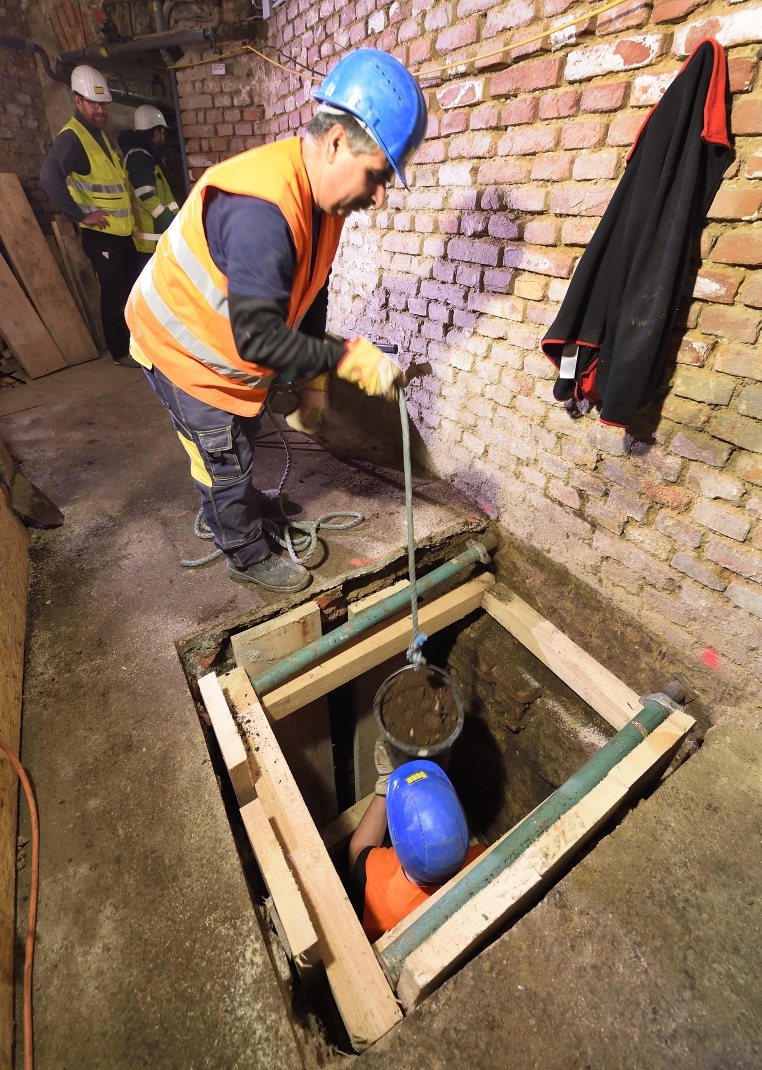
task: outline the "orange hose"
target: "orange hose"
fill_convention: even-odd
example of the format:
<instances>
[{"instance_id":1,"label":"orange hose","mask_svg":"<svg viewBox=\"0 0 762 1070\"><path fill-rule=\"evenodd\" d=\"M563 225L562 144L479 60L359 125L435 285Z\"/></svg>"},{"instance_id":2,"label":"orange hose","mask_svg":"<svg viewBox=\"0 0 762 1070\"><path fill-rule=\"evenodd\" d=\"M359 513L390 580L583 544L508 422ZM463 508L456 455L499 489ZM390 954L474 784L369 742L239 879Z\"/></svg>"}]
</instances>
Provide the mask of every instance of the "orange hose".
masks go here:
<instances>
[{"instance_id":1,"label":"orange hose","mask_svg":"<svg viewBox=\"0 0 762 1070\"><path fill-rule=\"evenodd\" d=\"M0 747L7 755L14 766L23 786L30 812L32 831L32 864L30 898L25 956L23 990L24 1070L34 1070L33 1012L32 1004L33 990L33 965L39 881L39 824L37 808L32 788L26 773L18 757L6 743L0 739Z\"/></svg>"}]
</instances>

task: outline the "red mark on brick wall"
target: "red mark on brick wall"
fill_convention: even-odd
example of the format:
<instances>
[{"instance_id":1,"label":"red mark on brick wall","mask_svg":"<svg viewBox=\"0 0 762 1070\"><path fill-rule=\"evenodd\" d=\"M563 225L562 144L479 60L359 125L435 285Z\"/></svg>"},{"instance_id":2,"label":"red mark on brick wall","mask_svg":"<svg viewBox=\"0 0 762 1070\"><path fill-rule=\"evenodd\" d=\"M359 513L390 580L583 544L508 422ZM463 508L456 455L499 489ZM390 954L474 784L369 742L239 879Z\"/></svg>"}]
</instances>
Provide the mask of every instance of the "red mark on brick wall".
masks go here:
<instances>
[{"instance_id":1,"label":"red mark on brick wall","mask_svg":"<svg viewBox=\"0 0 762 1070\"><path fill-rule=\"evenodd\" d=\"M718 670L719 662L719 657L715 649L711 647L708 647L702 652L701 657L704 662L712 669L716 671Z\"/></svg>"}]
</instances>

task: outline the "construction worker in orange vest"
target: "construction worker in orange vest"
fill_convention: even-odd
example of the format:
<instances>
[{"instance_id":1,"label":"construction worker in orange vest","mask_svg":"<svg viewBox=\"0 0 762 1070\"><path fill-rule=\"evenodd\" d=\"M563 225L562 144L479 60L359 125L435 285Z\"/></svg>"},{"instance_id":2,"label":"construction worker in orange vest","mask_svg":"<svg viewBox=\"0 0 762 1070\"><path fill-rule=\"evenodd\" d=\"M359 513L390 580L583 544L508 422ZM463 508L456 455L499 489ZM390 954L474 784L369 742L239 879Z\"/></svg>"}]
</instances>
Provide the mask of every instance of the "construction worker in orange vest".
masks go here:
<instances>
[{"instance_id":1,"label":"construction worker in orange vest","mask_svg":"<svg viewBox=\"0 0 762 1070\"><path fill-rule=\"evenodd\" d=\"M419 759L394 768L383 738L378 737L374 756L378 775L374 798L349 842L349 860L353 902L369 940L373 942L428 899L442 884L485 851L482 843L469 847L469 832L464 812L452 784L443 769L432 761ZM392 847L383 847L388 829Z\"/></svg>"},{"instance_id":2,"label":"construction worker in orange vest","mask_svg":"<svg viewBox=\"0 0 762 1070\"><path fill-rule=\"evenodd\" d=\"M207 170L158 244L156 253L135 284L126 309L133 357L142 365L155 392L166 407L190 460L191 475L200 491L205 518L226 558L231 579L289 593L305 588L312 578L306 568L271 552L262 529L263 496L252 483L254 445L262 410L272 381L311 381L330 371L368 393L393 400L405 377L403 370L363 337L343 344L325 339L329 275L345 218L357 209L380 208L395 172L404 183L405 165L424 137L427 106L412 75L395 58L374 49L361 49L346 56L312 94L319 106L303 137L294 137L245 152ZM310 390L310 408L320 407L321 386Z\"/></svg>"}]
</instances>

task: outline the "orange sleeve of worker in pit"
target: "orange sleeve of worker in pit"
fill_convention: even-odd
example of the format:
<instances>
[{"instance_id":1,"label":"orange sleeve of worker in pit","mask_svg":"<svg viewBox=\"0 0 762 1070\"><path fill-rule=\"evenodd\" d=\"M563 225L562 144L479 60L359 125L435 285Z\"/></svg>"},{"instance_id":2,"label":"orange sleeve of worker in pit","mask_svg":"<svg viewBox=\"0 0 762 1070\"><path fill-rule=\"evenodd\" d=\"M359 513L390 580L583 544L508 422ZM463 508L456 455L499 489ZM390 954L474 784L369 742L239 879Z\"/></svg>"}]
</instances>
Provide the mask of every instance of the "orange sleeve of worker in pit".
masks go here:
<instances>
[{"instance_id":1,"label":"orange sleeve of worker in pit","mask_svg":"<svg viewBox=\"0 0 762 1070\"><path fill-rule=\"evenodd\" d=\"M373 942L403 919L417 907L428 899L441 885L437 884L421 886L408 880L392 848L373 848L368 854L365 862L366 870L366 882L362 926L369 940ZM470 847L462 869L487 849L481 843Z\"/></svg>"}]
</instances>

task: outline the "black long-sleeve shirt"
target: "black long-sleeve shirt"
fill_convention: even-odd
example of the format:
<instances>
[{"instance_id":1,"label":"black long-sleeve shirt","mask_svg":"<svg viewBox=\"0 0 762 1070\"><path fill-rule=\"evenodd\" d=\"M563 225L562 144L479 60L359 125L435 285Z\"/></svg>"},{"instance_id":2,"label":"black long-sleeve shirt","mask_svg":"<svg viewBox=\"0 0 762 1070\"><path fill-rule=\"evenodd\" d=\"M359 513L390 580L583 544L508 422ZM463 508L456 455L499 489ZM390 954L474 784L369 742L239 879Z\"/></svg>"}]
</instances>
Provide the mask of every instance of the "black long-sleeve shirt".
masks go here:
<instances>
[{"instance_id":1,"label":"black long-sleeve shirt","mask_svg":"<svg viewBox=\"0 0 762 1070\"><path fill-rule=\"evenodd\" d=\"M41 181L50 198L60 211L78 224L92 209L85 208L74 201L66 183L67 178L73 171L84 176L90 173L90 161L79 137L71 130L64 130L56 138L43 163L40 174ZM107 156L110 155L105 136L102 131L92 125L81 113L77 112L75 118L96 141Z\"/></svg>"}]
</instances>

